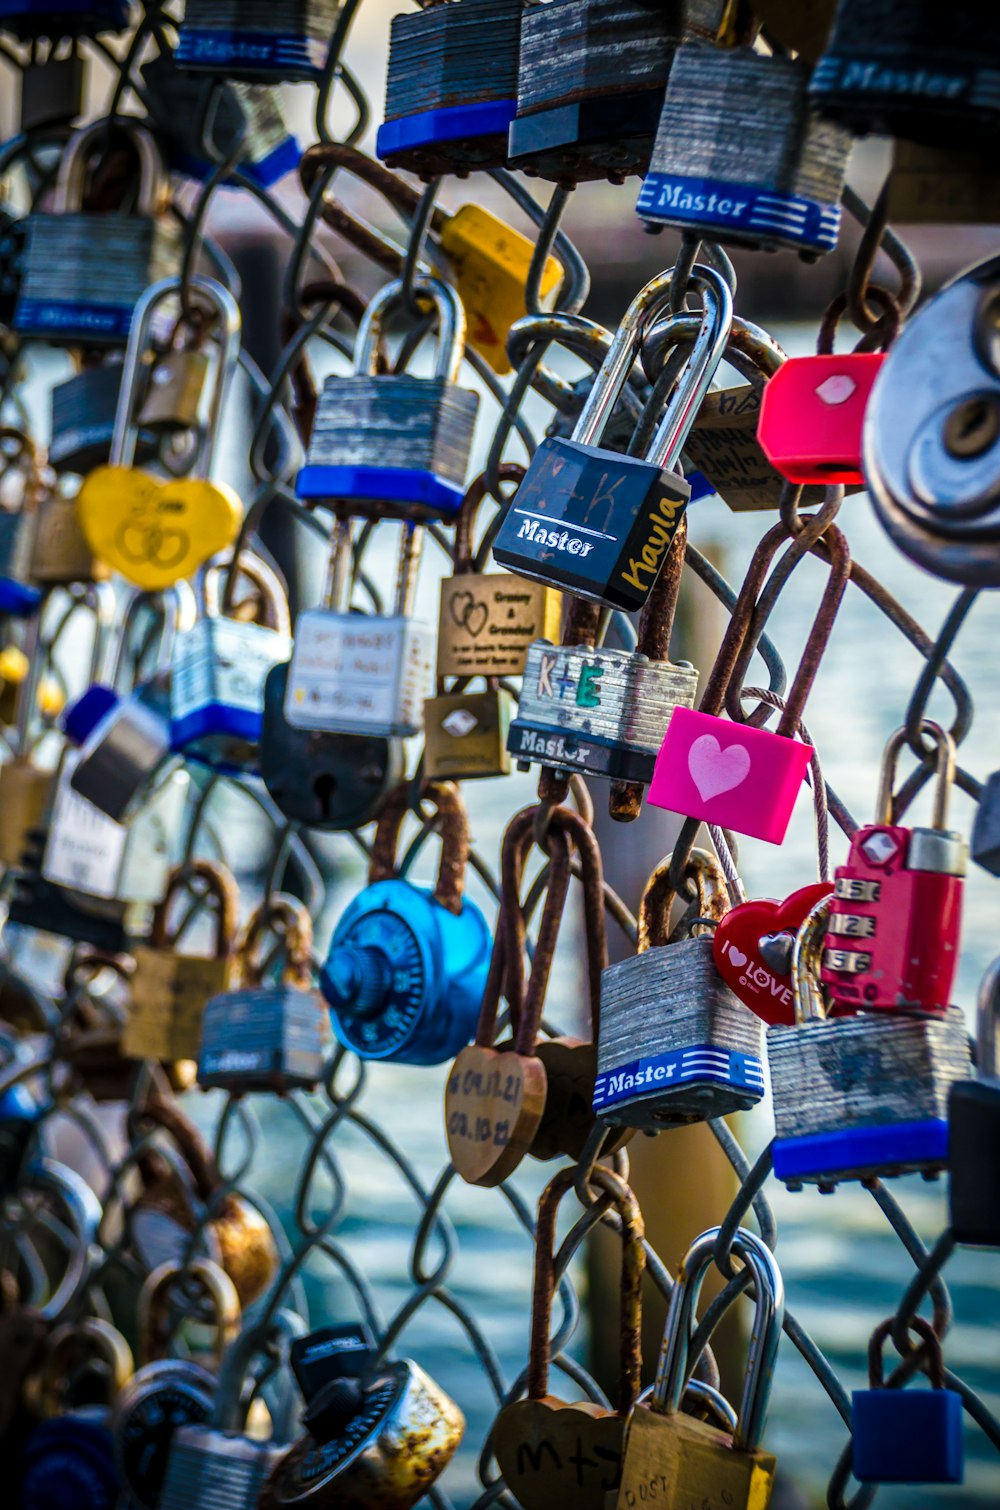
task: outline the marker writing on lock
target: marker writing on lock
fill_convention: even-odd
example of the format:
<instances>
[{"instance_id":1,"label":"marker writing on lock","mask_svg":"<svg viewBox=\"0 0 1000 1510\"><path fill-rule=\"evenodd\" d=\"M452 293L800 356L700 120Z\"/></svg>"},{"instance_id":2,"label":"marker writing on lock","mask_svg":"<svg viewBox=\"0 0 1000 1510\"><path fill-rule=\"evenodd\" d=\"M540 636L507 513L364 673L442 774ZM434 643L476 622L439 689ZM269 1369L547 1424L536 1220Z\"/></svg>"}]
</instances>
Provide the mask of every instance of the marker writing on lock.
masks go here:
<instances>
[{"instance_id":1,"label":"marker writing on lock","mask_svg":"<svg viewBox=\"0 0 1000 1510\"><path fill-rule=\"evenodd\" d=\"M620 574L623 580L639 591L650 586L674 537L679 519L686 505L686 500L676 500L663 497L659 502L659 513L651 512L648 517L653 527L638 557L630 557L628 570L622 570ZM649 574L650 582L645 583L639 579L642 572Z\"/></svg>"}]
</instances>

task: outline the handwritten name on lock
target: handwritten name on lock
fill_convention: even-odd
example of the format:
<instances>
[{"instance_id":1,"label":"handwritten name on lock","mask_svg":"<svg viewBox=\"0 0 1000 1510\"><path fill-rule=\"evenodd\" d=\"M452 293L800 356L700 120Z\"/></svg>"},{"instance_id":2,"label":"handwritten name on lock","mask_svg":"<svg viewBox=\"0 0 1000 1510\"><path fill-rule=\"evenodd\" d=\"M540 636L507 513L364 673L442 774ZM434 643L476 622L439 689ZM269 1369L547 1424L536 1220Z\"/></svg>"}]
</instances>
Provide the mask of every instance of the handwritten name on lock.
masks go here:
<instances>
[{"instance_id":1,"label":"handwritten name on lock","mask_svg":"<svg viewBox=\"0 0 1000 1510\"><path fill-rule=\"evenodd\" d=\"M390 718L395 713L400 685L429 671L422 663L418 647L403 634L403 620L384 622L384 628L372 627L372 620L357 615L357 625L324 613L301 615L297 631L293 694L295 706L288 713L293 719L296 709L304 714ZM408 653L410 663L401 667L400 656Z\"/></svg>"},{"instance_id":2,"label":"handwritten name on lock","mask_svg":"<svg viewBox=\"0 0 1000 1510\"><path fill-rule=\"evenodd\" d=\"M504 676L522 674L529 645L537 638L556 638L561 615L561 597L546 585L499 573L481 575L469 573L443 580L439 623L438 676Z\"/></svg>"}]
</instances>

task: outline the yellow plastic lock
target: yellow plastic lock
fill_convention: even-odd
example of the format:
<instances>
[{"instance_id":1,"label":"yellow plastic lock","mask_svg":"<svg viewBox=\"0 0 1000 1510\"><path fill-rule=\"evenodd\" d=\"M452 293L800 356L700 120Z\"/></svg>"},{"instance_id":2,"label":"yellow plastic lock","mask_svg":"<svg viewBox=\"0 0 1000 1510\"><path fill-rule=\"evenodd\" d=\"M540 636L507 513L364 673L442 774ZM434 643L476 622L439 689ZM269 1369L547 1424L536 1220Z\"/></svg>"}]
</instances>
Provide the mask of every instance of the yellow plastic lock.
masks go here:
<instances>
[{"instance_id":1,"label":"yellow plastic lock","mask_svg":"<svg viewBox=\"0 0 1000 1510\"><path fill-rule=\"evenodd\" d=\"M525 289L534 249L531 241L487 210L473 203L461 207L445 224L439 241L454 270L457 289L468 318L467 344L480 353L497 375L505 375L512 370L506 351L506 336L512 324L526 313ZM540 299L544 306L554 298L562 276L559 261L551 255L547 260L540 288Z\"/></svg>"},{"instance_id":2,"label":"yellow plastic lock","mask_svg":"<svg viewBox=\"0 0 1000 1510\"><path fill-rule=\"evenodd\" d=\"M243 517L242 503L234 490L226 485L196 478L161 480L138 468L107 465L97 468L85 480L77 497L78 519L89 546L96 556L137 586L148 591L162 590L193 574L207 559L234 543Z\"/></svg>"}]
</instances>

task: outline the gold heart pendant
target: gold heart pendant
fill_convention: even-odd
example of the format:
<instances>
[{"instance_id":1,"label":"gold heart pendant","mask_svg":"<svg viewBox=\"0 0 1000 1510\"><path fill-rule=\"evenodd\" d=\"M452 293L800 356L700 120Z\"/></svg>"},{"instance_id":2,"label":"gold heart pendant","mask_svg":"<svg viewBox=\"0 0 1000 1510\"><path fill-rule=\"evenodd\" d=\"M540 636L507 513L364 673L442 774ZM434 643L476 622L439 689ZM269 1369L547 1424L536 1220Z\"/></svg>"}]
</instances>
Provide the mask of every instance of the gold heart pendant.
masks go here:
<instances>
[{"instance_id":1,"label":"gold heart pendant","mask_svg":"<svg viewBox=\"0 0 1000 1510\"><path fill-rule=\"evenodd\" d=\"M75 501L80 525L92 553L137 586L148 591L161 590L194 573L205 561L234 542L243 517L242 503L233 488L201 479L159 479L135 467L100 466L86 478Z\"/></svg>"}]
</instances>

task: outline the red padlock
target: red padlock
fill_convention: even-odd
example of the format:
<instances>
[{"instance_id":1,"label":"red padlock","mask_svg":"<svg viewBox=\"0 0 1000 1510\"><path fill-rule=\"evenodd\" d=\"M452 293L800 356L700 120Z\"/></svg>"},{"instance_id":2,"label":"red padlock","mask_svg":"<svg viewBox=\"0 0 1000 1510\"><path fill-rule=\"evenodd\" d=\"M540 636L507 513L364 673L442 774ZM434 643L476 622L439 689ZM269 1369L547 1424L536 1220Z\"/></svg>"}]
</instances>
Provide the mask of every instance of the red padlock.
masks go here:
<instances>
[{"instance_id":1,"label":"red padlock","mask_svg":"<svg viewBox=\"0 0 1000 1510\"><path fill-rule=\"evenodd\" d=\"M713 936L713 955L718 972L737 997L769 1025L794 1025L796 1020L791 975L791 944L799 928L816 903L833 889L830 882L817 882L797 890L781 903L771 900L752 900L733 907L720 921ZM787 939L788 948L779 947Z\"/></svg>"},{"instance_id":2,"label":"red padlock","mask_svg":"<svg viewBox=\"0 0 1000 1510\"><path fill-rule=\"evenodd\" d=\"M852 485L865 483L862 468L862 426L868 398L886 353L853 352L842 355L827 354L788 359L765 384L758 423L758 441L771 464L791 482Z\"/></svg>"}]
</instances>

